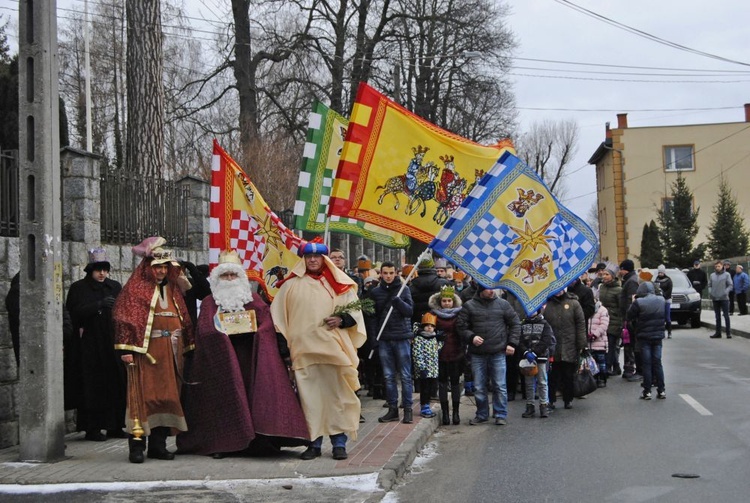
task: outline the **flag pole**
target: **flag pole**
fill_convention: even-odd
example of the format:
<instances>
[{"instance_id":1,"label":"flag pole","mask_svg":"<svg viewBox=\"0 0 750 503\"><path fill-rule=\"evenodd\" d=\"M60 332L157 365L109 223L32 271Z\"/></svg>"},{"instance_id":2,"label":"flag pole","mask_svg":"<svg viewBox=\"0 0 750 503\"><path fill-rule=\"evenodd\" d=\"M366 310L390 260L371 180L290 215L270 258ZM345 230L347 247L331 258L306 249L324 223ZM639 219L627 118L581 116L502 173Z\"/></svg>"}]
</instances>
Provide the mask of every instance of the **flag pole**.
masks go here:
<instances>
[{"instance_id":1,"label":"flag pole","mask_svg":"<svg viewBox=\"0 0 750 503\"><path fill-rule=\"evenodd\" d=\"M329 229L330 217L327 212L326 215L325 221L324 238L324 243L329 249L330 251L330 234Z\"/></svg>"},{"instance_id":2,"label":"flag pole","mask_svg":"<svg viewBox=\"0 0 750 503\"><path fill-rule=\"evenodd\" d=\"M418 267L413 267L406 279L402 280L402 284L395 297L399 297L403 290L407 287L408 283L416 272ZM375 341L379 341L386 325L393 311L393 305L391 305L381 326ZM428 247L417 259L416 264L419 264L423 260L432 257L432 250ZM371 349L367 359L372 359L374 353L374 349Z\"/></svg>"}]
</instances>

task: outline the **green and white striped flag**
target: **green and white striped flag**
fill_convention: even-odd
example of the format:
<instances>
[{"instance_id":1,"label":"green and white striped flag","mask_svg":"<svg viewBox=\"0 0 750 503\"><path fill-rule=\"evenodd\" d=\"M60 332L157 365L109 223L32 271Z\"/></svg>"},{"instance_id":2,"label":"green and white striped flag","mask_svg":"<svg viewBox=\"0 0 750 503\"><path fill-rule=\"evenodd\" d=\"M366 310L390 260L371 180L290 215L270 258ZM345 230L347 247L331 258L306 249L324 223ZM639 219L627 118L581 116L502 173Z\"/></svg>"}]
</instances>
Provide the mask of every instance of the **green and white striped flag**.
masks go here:
<instances>
[{"instance_id":1,"label":"green and white striped flag","mask_svg":"<svg viewBox=\"0 0 750 503\"><path fill-rule=\"evenodd\" d=\"M296 229L322 233L325 229L325 222L329 200L348 124L348 120L316 100L310 115L306 142L303 155L303 162L299 176L297 201L294 210ZM368 223L349 218L330 216L329 231L346 233L362 237L391 248L406 248L410 242L409 236Z\"/></svg>"}]
</instances>

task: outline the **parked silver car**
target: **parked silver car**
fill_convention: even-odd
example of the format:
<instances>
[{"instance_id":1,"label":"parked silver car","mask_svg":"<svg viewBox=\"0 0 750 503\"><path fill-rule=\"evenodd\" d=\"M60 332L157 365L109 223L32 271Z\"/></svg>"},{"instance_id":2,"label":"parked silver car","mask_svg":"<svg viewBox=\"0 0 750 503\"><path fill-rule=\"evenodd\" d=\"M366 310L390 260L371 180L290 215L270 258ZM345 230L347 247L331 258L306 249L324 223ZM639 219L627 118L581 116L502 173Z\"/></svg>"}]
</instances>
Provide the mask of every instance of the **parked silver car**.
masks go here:
<instances>
[{"instance_id":1,"label":"parked silver car","mask_svg":"<svg viewBox=\"0 0 750 503\"><path fill-rule=\"evenodd\" d=\"M701 299L700 295L693 287L690 281L685 273L678 269L670 268L665 271L668 277L672 280L673 286L671 297L672 301L671 308L671 317L672 321L682 325L690 323L691 328L696 328L700 327L701 321Z\"/></svg>"}]
</instances>

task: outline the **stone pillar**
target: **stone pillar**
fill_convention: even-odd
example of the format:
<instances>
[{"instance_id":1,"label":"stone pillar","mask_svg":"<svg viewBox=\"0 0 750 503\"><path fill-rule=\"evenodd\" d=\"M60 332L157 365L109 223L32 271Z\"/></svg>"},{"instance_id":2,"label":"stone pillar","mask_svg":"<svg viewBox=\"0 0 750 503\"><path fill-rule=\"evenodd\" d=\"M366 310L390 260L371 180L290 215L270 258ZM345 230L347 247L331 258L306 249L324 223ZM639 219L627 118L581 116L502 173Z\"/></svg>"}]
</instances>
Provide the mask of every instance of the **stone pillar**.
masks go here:
<instances>
[{"instance_id":1,"label":"stone pillar","mask_svg":"<svg viewBox=\"0 0 750 503\"><path fill-rule=\"evenodd\" d=\"M188 239L188 244L187 248L193 250L204 250L208 253L209 224L210 183L204 180L190 176L180 179L178 185L189 187L190 193L188 200L188 221L187 225Z\"/></svg>"},{"instance_id":2,"label":"stone pillar","mask_svg":"<svg viewBox=\"0 0 750 503\"><path fill-rule=\"evenodd\" d=\"M20 284L20 385L18 390L20 455L21 461L51 462L64 458L64 433L62 343L62 317L63 285L62 278L59 127L59 111L56 1L36 2L21 0L19 6L19 198L20 205L19 234L21 257Z\"/></svg>"}]
</instances>

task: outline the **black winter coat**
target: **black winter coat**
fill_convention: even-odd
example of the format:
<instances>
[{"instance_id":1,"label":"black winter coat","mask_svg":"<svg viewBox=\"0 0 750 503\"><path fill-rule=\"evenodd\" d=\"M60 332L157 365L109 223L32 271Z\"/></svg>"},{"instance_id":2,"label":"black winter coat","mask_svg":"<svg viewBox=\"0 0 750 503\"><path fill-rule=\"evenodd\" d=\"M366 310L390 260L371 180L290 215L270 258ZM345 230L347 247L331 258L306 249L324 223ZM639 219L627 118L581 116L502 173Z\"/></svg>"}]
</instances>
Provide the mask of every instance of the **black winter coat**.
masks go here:
<instances>
[{"instance_id":1,"label":"black winter coat","mask_svg":"<svg viewBox=\"0 0 750 503\"><path fill-rule=\"evenodd\" d=\"M549 355L549 349L552 343L553 332L551 327L541 314L533 318L528 318L524 320L521 326L521 335L518 349L522 356L527 351L531 351L537 356L537 360L543 362L547 360Z\"/></svg>"},{"instance_id":2,"label":"black winter coat","mask_svg":"<svg viewBox=\"0 0 750 503\"><path fill-rule=\"evenodd\" d=\"M519 317L507 301L498 297L487 299L482 298L478 295L465 303L458 315L456 325L458 333L467 345L469 353L476 354L496 354L504 351L508 345L515 347L519 344L521 326ZM471 342L476 335L481 337L485 340L480 346L476 346Z\"/></svg>"},{"instance_id":3,"label":"black winter coat","mask_svg":"<svg viewBox=\"0 0 750 503\"><path fill-rule=\"evenodd\" d=\"M120 429L124 424L126 389L125 368L114 350L114 331L111 312L111 308L104 306L102 300L107 297L117 297L122 289L120 283L107 278L101 284L89 276L72 284L67 295L66 306L69 311L73 322L74 332L73 337L65 343L65 368L66 408L78 408L77 421L77 431L83 431L103 429L112 430Z\"/></svg>"},{"instance_id":4,"label":"black winter coat","mask_svg":"<svg viewBox=\"0 0 750 503\"><path fill-rule=\"evenodd\" d=\"M369 319L368 333L372 333L376 336L385 319L390 307L393 306L393 310L379 340L395 340L412 339L414 335L411 325L414 304L409 287L404 289L398 297L397 294L402 284L401 278L396 277L393 282L389 284L382 282L370 291L369 296L375 303L375 315Z\"/></svg>"},{"instance_id":5,"label":"black winter coat","mask_svg":"<svg viewBox=\"0 0 750 503\"><path fill-rule=\"evenodd\" d=\"M430 311L429 302L430 296L440 291L441 287L450 283L447 279L438 277L435 268L424 268L418 270L418 276L411 281L409 287L414 304L412 319L412 323L421 323L421 317L426 313Z\"/></svg>"}]
</instances>

